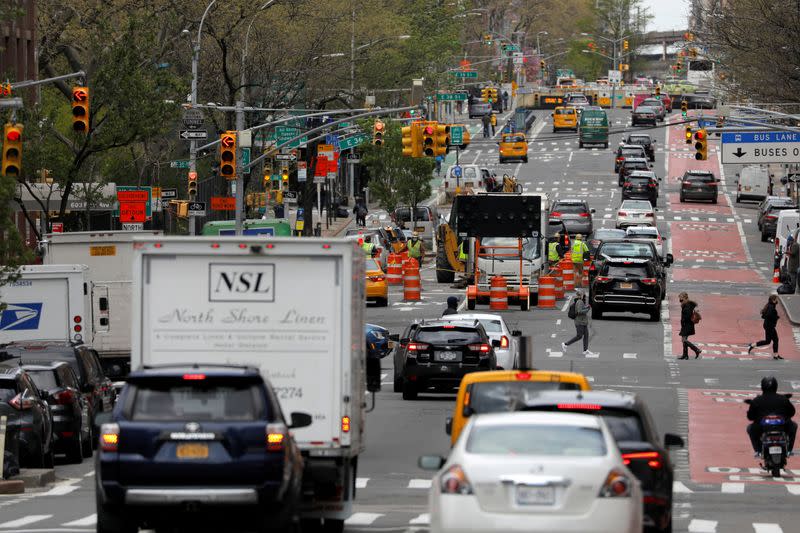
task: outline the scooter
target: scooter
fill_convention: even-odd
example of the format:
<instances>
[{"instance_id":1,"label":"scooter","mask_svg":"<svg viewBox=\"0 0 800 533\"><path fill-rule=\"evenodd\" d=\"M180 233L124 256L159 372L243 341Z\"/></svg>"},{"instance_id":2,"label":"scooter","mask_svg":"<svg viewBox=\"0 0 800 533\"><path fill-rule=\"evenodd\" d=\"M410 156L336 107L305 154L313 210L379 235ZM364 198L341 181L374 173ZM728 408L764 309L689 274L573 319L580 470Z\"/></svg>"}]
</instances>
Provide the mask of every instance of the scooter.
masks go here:
<instances>
[{"instance_id":1,"label":"scooter","mask_svg":"<svg viewBox=\"0 0 800 533\"><path fill-rule=\"evenodd\" d=\"M762 418L759 422L762 428L761 443L761 454L763 461L760 466L775 478L781 477L781 470L785 468L789 452L789 437L784 428L786 421L783 416L775 415L769 415ZM746 399L745 403L751 403L751 399ZM791 397L791 394L785 394L786 398Z\"/></svg>"}]
</instances>

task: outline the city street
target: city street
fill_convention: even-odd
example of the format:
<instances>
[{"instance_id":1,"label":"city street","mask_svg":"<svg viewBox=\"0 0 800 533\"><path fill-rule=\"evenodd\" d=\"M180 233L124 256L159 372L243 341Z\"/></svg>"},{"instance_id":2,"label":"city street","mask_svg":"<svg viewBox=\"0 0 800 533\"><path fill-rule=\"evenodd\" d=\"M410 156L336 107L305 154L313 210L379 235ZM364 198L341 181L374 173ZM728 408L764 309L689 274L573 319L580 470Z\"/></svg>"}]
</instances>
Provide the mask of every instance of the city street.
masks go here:
<instances>
[{"instance_id":1,"label":"city street","mask_svg":"<svg viewBox=\"0 0 800 533\"><path fill-rule=\"evenodd\" d=\"M682 125L636 128L657 138L655 171L662 179L657 214L658 226L676 260L669 272L668 291L659 323L650 323L643 315L607 314L604 319L590 321L590 349L599 355L586 359L575 344L563 353L559 344L573 335L574 329L560 301L556 310L504 311L506 322L532 337L536 369L570 370L585 374L594 388L635 392L645 400L661 433L675 432L685 439L687 448L673 452L675 471L674 531L786 533L798 530L794 507L800 497L800 476L790 468L782 479L772 479L759 469L747 441L744 398L756 395L762 375L776 375L783 392L800 388L798 330L789 323L782 309L778 328L784 361L774 361L769 351L759 348L747 354L747 344L762 337L759 310L772 290L772 243L761 243L755 224L755 204L733 204L735 166L721 167L714 138L709 146L709 161L694 161L694 149L684 143ZM377 394L376 409L367 416L366 451L359 459L355 513L346 523L346 531L427 532L427 495L431 474L416 468L418 455L448 453L449 443L444 420L453 413L454 395L421 395L417 401L403 401L400 394L392 392L393 370L391 354L382 361L382 392ZM575 133L551 133L549 111L539 111L529 137L529 164L498 164L496 142L484 140L472 120L472 145L460 154L461 162L482 164L499 174L515 174L525 190L560 198L585 198L594 210L594 227L613 227L620 196L611 155L622 135L611 135L610 148L579 149ZM95 512L93 463L87 460L83 465L58 465L56 486L19 496L0 496L0 531L39 532L94 532ZM387 308L368 307L366 319L399 334L414 319L439 318L449 295L463 296L464 291L436 282L430 260L422 270L422 302L402 302L402 288L392 287ZM718 204L678 202L679 177L687 169L708 169L721 177L724 195ZM685 290L698 303L703 317L694 340L703 351L699 359L675 360L680 354L678 293ZM609 110L611 132L621 132L629 124L630 110ZM667 116L670 123L680 122L680 112Z\"/></svg>"}]
</instances>

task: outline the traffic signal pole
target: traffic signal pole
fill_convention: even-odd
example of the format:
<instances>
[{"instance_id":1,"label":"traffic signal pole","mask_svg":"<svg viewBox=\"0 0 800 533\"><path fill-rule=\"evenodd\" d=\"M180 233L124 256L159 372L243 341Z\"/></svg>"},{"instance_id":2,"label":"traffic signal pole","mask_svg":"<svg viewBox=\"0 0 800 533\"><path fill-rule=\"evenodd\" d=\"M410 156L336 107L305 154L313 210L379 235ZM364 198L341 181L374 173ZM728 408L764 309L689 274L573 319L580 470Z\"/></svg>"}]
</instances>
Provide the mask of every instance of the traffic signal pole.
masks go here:
<instances>
[{"instance_id":1,"label":"traffic signal pole","mask_svg":"<svg viewBox=\"0 0 800 533\"><path fill-rule=\"evenodd\" d=\"M243 230L244 206L243 162L242 159L243 150L237 146L236 157L237 160L236 165L235 195L235 235L241 235ZM237 132L241 132L245 129L244 116L244 101L236 101L236 128Z\"/></svg>"}]
</instances>

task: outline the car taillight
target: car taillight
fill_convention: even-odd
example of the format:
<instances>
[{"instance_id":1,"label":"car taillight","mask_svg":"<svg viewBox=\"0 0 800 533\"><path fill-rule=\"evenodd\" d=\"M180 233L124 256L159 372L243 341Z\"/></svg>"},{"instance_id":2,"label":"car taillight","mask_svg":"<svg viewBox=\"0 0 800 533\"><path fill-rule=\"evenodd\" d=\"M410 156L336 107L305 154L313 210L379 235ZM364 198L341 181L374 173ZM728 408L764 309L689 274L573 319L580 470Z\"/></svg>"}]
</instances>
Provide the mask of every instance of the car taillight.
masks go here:
<instances>
[{"instance_id":1,"label":"car taillight","mask_svg":"<svg viewBox=\"0 0 800 533\"><path fill-rule=\"evenodd\" d=\"M551 219L552 218L559 218L563 215L559 212L555 211L550 214Z\"/></svg>"},{"instance_id":2,"label":"car taillight","mask_svg":"<svg viewBox=\"0 0 800 533\"><path fill-rule=\"evenodd\" d=\"M453 465L441 476L440 483L440 491L445 494L462 495L468 495L473 493L473 489L462 468L458 465Z\"/></svg>"},{"instance_id":3,"label":"car taillight","mask_svg":"<svg viewBox=\"0 0 800 533\"><path fill-rule=\"evenodd\" d=\"M109 423L107 424L102 424L100 434L100 446L102 451L107 452L117 452L120 438L120 428L118 424L114 423Z\"/></svg>"},{"instance_id":4,"label":"car taillight","mask_svg":"<svg viewBox=\"0 0 800 533\"><path fill-rule=\"evenodd\" d=\"M73 317L74 324L73 329L76 333L78 333L82 331L82 326L80 325L82 321L82 317L77 315Z\"/></svg>"},{"instance_id":5,"label":"car taillight","mask_svg":"<svg viewBox=\"0 0 800 533\"><path fill-rule=\"evenodd\" d=\"M612 498L615 497L630 497L631 493L631 480L622 472L615 469L609 473L598 495L600 497Z\"/></svg>"},{"instance_id":6,"label":"car taillight","mask_svg":"<svg viewBox=\"0 0 800 533\"><path fill-rule=\"evenodd\" d=\"M347 433L350 431L351 427L351 420L349 416L343 416L341 419L341 430L343 433Z\"/></svg>"},{"instance_id":7,"label":"car taillight","mask_svg":"<svg viewBox=\"0 0 800 533\"><path fill-rule=\"evenodd\" d=\"M370 281L379 282L381 282L385 280L385 277L383 276L369 276Z\"/></svg>"},{"instance_id":8,"label":"car taillight","mask_svg":"<svg viewBox=\"0 0 800 533\"><path fill-rule=\"evenodd\" d=\"M777 220L777 216L773 215L767 215L763 218L766 220Z\"/></svg>"},{"instance_id":9,"label":"car taillight","mask_svg":"<svg viewBox=\"0 0 800 533\"><path fill-rule=\"evenodd\" d=\"M491 350L491 346L488 344L483 343L481 344L472 344L468 345L468 350L479 352L483 354L489 353Z\"/></svg>"},{"instance_id":10,"label":"car taillight","mask_svg":"<svg viewBox=\"0 0 800 533\"><path fill-rule=\"evenodd\" d=\"M527 381L531 379L532 378L532 374L528 372L517 372L515 375L515 379L518 380L522 380Z\"/></svg>"},{"instance_id":11,"label":"car taillight","mask_svg":"<svg viewBox=\"0 0 800 533\"><path fill-rule=\"evenodd\" d=\"M589 217L590 215L590 213L586 212L582 212L581 214L580 212L580 217Z\"/></svg>"},{"instance_id":12,"label":"car taillight","mask_svg":"<svg viewBox=\"0 0 800 533\"><path fill-rule=\"evenodd\" d=\"M646 285L655 285L657 282L656 278L641 278L640 281L641 282Z\"/></svg>"},{"instance_id":13,"label":"car taillight","mask_svg":"<svg viewBox=\"0 0 800 533\"><path fill-rule=\"evenodd\" d=\"M32 399L23 398L21 394L18 394L11 399L8 403L14 408L21 411L31 409L34 403Z\"/></svg>"},{"instance_id":14,"label":"car taillight","mask_svg":"<svg viewBox=\"0 0 800 533\"><path fill-rule=\"evenodd\" d=\"M507 349L509 346L509 340L507 336L502 336L500 340L501 344L500 347L503 349Z\"/></svg>"},{"instance_id":15,"label":"car taillight","mask_svg":"<svg viewBox=\"0 0 800 533\"><path fill-rule=\"evenodd\" d=\"M612 278L605 276L596 276L595 279L595 281L602 283L606 283L612 280L610 279Z\"/></svg>"},{"instance_id":16,"label":"car taillight","mask_svg":"<svg viewBox=\"0 0 800 533\"><path fill-rule=\"evenodd\" d=\"M631 182L627 181L626 180L623 184L623 187L630 187L632 185Z\"/></svg>"},{"instance_id":17,"label":"car taillight","mask_svg":"<svg viewBox=\"0 0 800 533\"><path fill-rule=\"evenodd\" d=\"M627 212L621 211L619 211L618 214L618 216L627 216Z\"/></svg>"},{"instance_id":18,"label":"car taillight","mask_svg":"<svg viewBox=\"0 0 800 533\"><path fill-rule=\"evenodd\" d=\"M656 186L656 184L651 182L647 185L651 188L655 188Z\"/></svg>"},{"instance_id":19,"label":"car taillight","mask_svg":"<svg viewBox=\"0 0 800 533\"><path fill-rule=\"evenodd\" d=\"M685 187L690 187L692 185L690 181L682 181L682 186Z\"/></svg>"},{"instance_id":20,"label":"car taillight","mask_svg":"<svg viewBox=\"0 0 800 533\"><path fill-rule=\"evenodd\" d=\"M620 156L615 159L617 160L615 161L620 162L624 161L624 157L623 157Z\"/></svg>"},{"instance_id":21,"label":"car taillight","mask_svg":"<svg viewBox=\"0 0 800 533\"><path fill-rule=\"evenodd\" d=\"M284 450L287 436L287 427L282 423L272 423L267 425L266 432L266 437L267 451L272 452L280 452Z\"/></svg>"},{"instance_id":22,"label":"car taillight","mask_svg":"<svg viewBox=\"0 0 800 533\"><path fill-rule=\"evenodd\" d=\"M182 377L183 380L192 381L199 381L207 379L205 374L199 374L195 373L193 374L184 374Z\"/></svg>"},{"instance_id":23,"label":"car taillight","mask_svg":"<svg viewBox=\"0 0 800 533\"><path fill-rule=\"evenodd\" d=\"M623 453L622 457L625 465L629 465L632 460L639 460L646 461L648 466L653 469L660 469L663 463L659 452L655 451L651 451L649 452L641 452Z\"/></svg>"},{"instance_id":24,"label":"car taillight","mask_svg":"<svg viewBox=\"0 0 800 533\"><path fill-rule=\"evenodd\" d=\"M646 213L645 216L650 218L654 218L654 213L650 212L651 213Z\"/></svg>"},{"instance_id":25,"label":"car taillight","mask_svg":"<svg viewBox=\"0 0 800 533\"><path fill-rule=\"evenodd\" d=\"M72 390L64 390L54 395L54 398L57 404L62 405L68 405L72 403L74 399L74 395Z\"/></svg>"},{"instance_id":26,"label":"car taillight","mask_svg":"<svg viewBox=\"0 0 800 533\"><path fill-rule=\"evenodd\" d=\"M557 408L563 410L601 410L602 406L598 404L571 403L570 403L560 403L562 404L557 404Z\"/></svg>"},{"instance_id":27,"label":"car taillight","mask_svg":"<svg viewBox=\"0 0 800 533\"><path fill-rule=\"evenodd\" d=\"M407 349L409 351L418 351L427 350L429 347L429 345L424 343L409 343Z\"/></svg>"}]
</instances>

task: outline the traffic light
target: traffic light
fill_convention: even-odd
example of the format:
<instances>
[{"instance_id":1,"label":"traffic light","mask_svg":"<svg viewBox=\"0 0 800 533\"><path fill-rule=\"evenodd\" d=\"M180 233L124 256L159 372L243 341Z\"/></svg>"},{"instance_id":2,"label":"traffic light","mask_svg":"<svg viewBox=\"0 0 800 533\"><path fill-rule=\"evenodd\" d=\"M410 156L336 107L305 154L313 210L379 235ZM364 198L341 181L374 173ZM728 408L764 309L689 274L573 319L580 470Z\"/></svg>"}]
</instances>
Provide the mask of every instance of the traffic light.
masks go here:
<instances>
[{"instance_id":1,"label":"traffic light","mask_svg":"<svg viewBox=\"0 0 800 533\"><path fill-rule=\"evenodd\" d=\"M686 116L688 111L688 103L686 100L682 100L681 103L681 111L683 116Z\"/></svg>"},{"instance_id":2,"label":"traffic light","mask_svg":"<svg viewBox=\"0 0 800 533\"><path fill-rule=\"evenodd\" d=\"M194 200L196 197L198 184L197 181L197 172L191 171L188 173L187 190L189 200Z\"/></svg>"},{"instance_id":3,"label":"traffic light","mask_svg":"<svg viewBox=\"0 0 800 533\"><path fill-rule=\"evenodd\" d=\"M237 135L235 131L227 131L221 134L220 141L220 176L230 180L236 180L237 146Z\"/></svg>"},{"instance_id":4,"label":"traffic light","mask_svg":"<svg viewBox=\"0 0 800 533\"><path fill-rule=\"evenodd\" d=\"M406 126L401 129L402 135L402 144L403 148L402 153L404 157L422 157L421 134L422 122L413 122L408 126Z\"/></svg>"},{"instance_id":5,"label":"traffic light","mask_svg":"<svg viewBox=\"0 0 800 533\"><path fill-rule=\"evenodd\" d=\"M498 89L493 87L489 89L489 102L491 103L498 102Z\"/></svg>"},{"instance_id":6,"label":"traffic light","mask_svg":"<svg viewBox=\"0 0 800 533\"><path fill-rule=\"evenodd\" d=\"M72 92L72 113L73 117L72 121L73 131L86 134L89 130L89 119L90 121L89 108L90 104L88 87L73 87Z\"/></svg>"},{"instance_id":7,"label":"traffic light","mask_svg":"<svg viewBox=\"0 0 800 533\"><path fill-rule=\"evenodd\" d=\"M482 101L487 102L489 102L490 94L490 89L487 87L485 87L481 89L481 97Z\"/></svg>"},{"instance_id":8,"label":"traffic light","mask_svg":"<svg viewBox=\"0 0 800 533\"><path fill-rule=\"evenodd\" d=\"M289 179L289 172L287 168L283 168L281 172L281 182L284 183L288 183Z\"/></svg>"},{"instance_id":9,"label":"traffic light","mask_svg":"<svg viewBox=\"0 0 800 533\"><path fill-rule=\"evenodd\" d=\"M697 49L695 48L690 48L689 51L689 57L693 59L697 57Z\"/></svg>"},{"instance_id":10,"label":"traffic light","mask_svg":"<svg viewBox=\"0 0 800 533\"><path fill-rule=\"evenodd\" d=\"M7 123L4 127L2 154L2 166L1 168L3 176L16 178L20 175L22 158L22 139L23 125Z\"/></svg>"},{"instance_id":11,"label":"traffic light","mask_svg":"<svg viewBox=\"0 0 800 533\"><path fill-rule=\"evenodd\" d=\"M271 176L273 172L273 161L270 157L264 160L263 167L263 177L265 188L269 189L270 182L271 180Z\"/></svg>"},{"instance_id":12,"label":"traffic light","mask_svg":"<svg viewBox=\"0 0 800 533\"><path fill-rule=\"evenodd\" d=\"M707 143L707 133L705 129L701 129L694 133L695 144L695 148L697 151L695 155L695 160L703 160L703 161L708 159L707 150L708 150Z\"/></svg>"},{"instance_id":13,"label":"traffic light","mask_svg":"<svg viewBox=\"0 0 800 533\"><path fill-rule=\"evenodd\" d=\"M692 132L692 127L688 125L685 128L685 143L687 144L691 144L693 135Z\"/></svg>"},{"instance_id":14,"label":"traffic light","mask_svg":"<svg viewBox=\"0 0 800 533\"><path fill-rule=\"evenodd\" d=\"M628 51L629 49L629 41L627 40L623 40L623 49L624 51Z\"/></svg>"},{"instance_id":15,"label":"traffic light","mask_svg":"<svg viewBox=\"0 0 800 533\"><path fill-rule=\"evenodd\" d=\"M385 124L379 120L375 120L373 127L373 144L380 147L383 143L383 136L385 132Z\"/></svg>"},{"instance_id":16,"label":"traffic light","mask_svg":"<svg viewBox=\"0 0 800 533\"><path fill-rule=\"evenodd\" d=\"M444 156L449 152L450 136L450 126L445 124L438 124L435 126L434 149L434 156Z\"/></svg>"},{"instance_id":17,"label":"traffic light","mask_svg":"<svg viewBox=\"0 0 800 533\"><path fill-rule=\"evenodd\" d=\"M430 157L435 155L435 136L437 123L433 121L423 123L422 128L422 148L424 156Z\"/></svg>"},{"instance_id":18,"label":"traffic light","mask_svg":"<svg viewBox=\"0 0 800 533\"><path fill-rule=\"evenodd\" d=\"M546 69L546 61L544 60L540 60L540 69L542 69L542 70Z\"/></svg>"}]
</instances>

